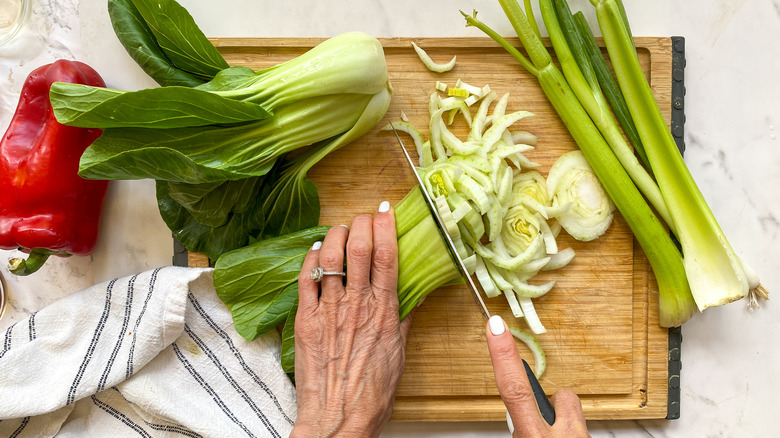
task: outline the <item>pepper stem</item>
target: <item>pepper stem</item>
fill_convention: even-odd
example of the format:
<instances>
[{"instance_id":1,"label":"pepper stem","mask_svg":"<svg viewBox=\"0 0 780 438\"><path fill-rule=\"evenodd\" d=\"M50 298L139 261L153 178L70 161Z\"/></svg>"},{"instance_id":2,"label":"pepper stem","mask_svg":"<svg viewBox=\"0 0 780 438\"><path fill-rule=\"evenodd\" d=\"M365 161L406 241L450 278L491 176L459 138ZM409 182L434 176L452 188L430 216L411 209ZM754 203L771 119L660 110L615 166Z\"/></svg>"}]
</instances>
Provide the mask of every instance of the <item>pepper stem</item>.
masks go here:
<instances>
[{"instance_id":1,"label":"pepper stem","mask_svg":"<svg viewBox=\"0 0 780 438\"><path fill-rule=\"evenodd\" d=\"M71 255L66 252L58 251L54 251L43 249L31 249L29 257L25 260L24 258L18 257L10 259L9 262L8 269L12 274L20 276L26 276L32 274L42 267L50 255L56 254L61 255Z\"/></svg>"}]
</instances>

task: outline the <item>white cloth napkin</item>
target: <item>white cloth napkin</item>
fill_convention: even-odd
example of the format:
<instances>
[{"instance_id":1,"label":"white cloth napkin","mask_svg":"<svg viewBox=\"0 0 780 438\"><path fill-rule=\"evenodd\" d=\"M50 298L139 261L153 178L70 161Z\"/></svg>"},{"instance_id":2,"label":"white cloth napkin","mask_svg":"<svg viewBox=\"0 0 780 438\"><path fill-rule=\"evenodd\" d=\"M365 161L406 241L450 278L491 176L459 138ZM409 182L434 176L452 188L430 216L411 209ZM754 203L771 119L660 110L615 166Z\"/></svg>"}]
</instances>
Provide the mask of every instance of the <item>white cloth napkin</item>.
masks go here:
<instances>
[{"instance_id":1,"label":"white cloth napkin","mask_svg":"<svg viewBox=\"0 0 780 438\"><path fill-rule=\"evenodd\" d=\"M280 366L280 337L275 331L249 343L235 332L230 312L216 296L210 269L167 267L96 285L60 300L10 327L0 338L0 436L9 437L285 437L289 435L296 415L295 388Z\"/></svg>"}]
</instances>

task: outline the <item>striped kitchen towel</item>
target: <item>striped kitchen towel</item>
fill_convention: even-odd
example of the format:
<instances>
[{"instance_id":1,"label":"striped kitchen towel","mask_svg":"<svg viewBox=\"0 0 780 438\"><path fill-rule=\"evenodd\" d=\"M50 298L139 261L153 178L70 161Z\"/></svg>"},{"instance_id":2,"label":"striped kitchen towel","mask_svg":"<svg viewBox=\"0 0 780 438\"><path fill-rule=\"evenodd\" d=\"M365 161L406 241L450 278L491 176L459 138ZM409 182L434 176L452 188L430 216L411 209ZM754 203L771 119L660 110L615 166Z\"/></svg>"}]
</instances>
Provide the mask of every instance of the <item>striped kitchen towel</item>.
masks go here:
<instances>
[{"instance_id":1,"label":"striped kitchen towel","mask_svg":"<svg viewBox=\"0 0 780 438\"><path fill-rule=\"evenodd\" d=\"M280 339L275 330L249 343L238 335L233 326L230 312L216 296L210 269L166 267L96 285L60 300L10 327L0 338L0 436L5 437L285 437L289 435L296 415L295 389L280 365Z\"/></svg>"}]
</instances>

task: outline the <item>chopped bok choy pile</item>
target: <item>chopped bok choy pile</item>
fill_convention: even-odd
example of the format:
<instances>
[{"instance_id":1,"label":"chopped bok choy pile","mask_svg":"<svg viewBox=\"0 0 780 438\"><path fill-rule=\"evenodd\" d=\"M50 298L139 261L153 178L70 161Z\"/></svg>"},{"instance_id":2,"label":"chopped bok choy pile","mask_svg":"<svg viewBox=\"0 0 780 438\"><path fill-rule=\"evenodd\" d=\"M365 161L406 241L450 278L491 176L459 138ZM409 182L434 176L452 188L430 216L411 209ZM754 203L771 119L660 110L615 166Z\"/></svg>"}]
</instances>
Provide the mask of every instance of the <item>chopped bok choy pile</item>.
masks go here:
<instances>
[{"instance_id":1,"label":"chopped bok choy pile","mask_svg":"<svg viewBox=\"0 0 780 438\"><path fill-rule=\"evenodd\" d=\"M527 56L477 18L475 10L471 15L461 12L469 26L477 27L497 42L537 79L542 89L566 126L607 193L628 224L649 260L658 284L661 326L679 326L699 311L749 296L752 307L758 297L766 298L766 291L752 272L736 254L723 233L684 163L640 65L624 9L620 0L592 0L615 76L613 80L583 15L579 12L573 16L565 0L539 0L540 12L558 61L554 64L552 56L542 41L530 2L524 1L525 12L516 0L498 0L519 38Z\"/></svg>"},{"instance_id":2,"label":"chopped bok choy pile","mask_svg":"<svg viewBox=\"0 0 780 438\"><path fill-rule=\"evenodd\" d=\"M576 239L582 241L590 241L602 235L611 224L615 207L613 203L604 190L581 151L575 150L562 155L550 169L547 179L547 183L552 199L552 208L547 211L551 216L556 217L565 231Z\"/></svg>"},{"instance_id":3,"label":"chopped bok choy pile","mask_svg":"<svg viewBox=\"0 0 780 438\"><path fill-rule=\"evenodd\" d=\"M381 129L404 131L412 137L419 156L419 174L462 258L488 298L504 295L514 316L524 318L533 334L546 332L531 300L546 294L556 283L533 284L531 280L539 271L562 268L572 260L574 252L571 248L559 249L556 239L561 224L580 240L591 240L602 234L610 224L614 207L584 159L577 160L578 151L565 155L554 166L546 181L536 169L539 165L523 154L534 149L536 138L529 132L511 129L515 123L533 115L526 111L506 112L509 94L498 95L487 86L476 87L458 80L453 89L469 91L454 95L439 84L429 99L429 139L425 140L421 131L408 122L393 122ZM469 129L465 139L458 138L449 127L460 117ZM556 191L548 193L551 182Z\"/></svg>"}]
</instances>

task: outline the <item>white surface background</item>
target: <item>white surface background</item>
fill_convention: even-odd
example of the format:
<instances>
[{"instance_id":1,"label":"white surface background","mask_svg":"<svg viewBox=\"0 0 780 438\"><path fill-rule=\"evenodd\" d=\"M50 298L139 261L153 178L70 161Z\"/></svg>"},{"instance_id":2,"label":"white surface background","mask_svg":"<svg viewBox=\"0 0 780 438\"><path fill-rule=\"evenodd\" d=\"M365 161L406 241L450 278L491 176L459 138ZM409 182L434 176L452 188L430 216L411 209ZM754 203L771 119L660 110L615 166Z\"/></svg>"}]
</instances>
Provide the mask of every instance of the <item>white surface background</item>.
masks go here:
<instances>
[{"instance_id":1,"label":"white surface background","mask_svg":"<svg viewBox=\"0 0 780 438\"><path fill-rule=\"evenodd\" d=\"M780 279L777 267L780 225L780 152L776 135L780 97L777 76L780 66L780 2L763 0L658 0L651 2L625 0L635 36L684 36L686 40L686 162L732 244L761 276L764 284L778 294ZM780 381L775 370L780 366L777 341L780 336L780 310L772 300L752 315L741 302L704 312L683 327L682 419L675 421L590 422L593 437L778 437L780 417L776 402ZM458 10L478 9L480 18L505 36L513 33L495 0L387 0L366 2L357 0L287 0L283 2L239 0L181 0L208 37L329 37L348 30L362 30L379 37L440 37L483 36L477 29L466 28ZM12 301L0 323L1 329L57 298L97 282L171 263L171 236L157 214L153 185L150 181L112 182L107 198L99 246L91 257L51 260L38 275L21 279L8 277L4 261L12 252L0 251L0 264ZM23 81L30 70L59 58L83 60L101 73L109 87L134 90L156 85L129 58L115 37L109 21L104 0L34 0L32 23L17 42L0 50L0 129L4 132L13 113ZM504 423L416 423L388 425L383 437L501 437L509 435ZM587 0L571 0L572 10L582 9L592 18L592 8Z\"/></svg>"}]
</instances>

